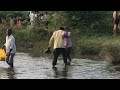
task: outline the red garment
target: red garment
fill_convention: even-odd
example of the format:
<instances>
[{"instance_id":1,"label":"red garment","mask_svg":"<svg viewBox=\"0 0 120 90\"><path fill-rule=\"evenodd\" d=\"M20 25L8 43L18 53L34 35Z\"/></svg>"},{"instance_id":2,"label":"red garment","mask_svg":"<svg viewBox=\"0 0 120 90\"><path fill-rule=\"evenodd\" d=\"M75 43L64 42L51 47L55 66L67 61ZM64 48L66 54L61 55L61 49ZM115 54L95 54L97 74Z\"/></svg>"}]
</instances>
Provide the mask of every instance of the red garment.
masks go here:
<instances>
[{"instance_id":1,"label":"red garment","mask_svg":"<svg viewBox=\"0 0 120 90\"><path fill-rule=\"evenodd\" d=\"M119 25L117 24L119 24L119 20L118 19L114 19L113 24Z\"/></svg>"}]
</instances>

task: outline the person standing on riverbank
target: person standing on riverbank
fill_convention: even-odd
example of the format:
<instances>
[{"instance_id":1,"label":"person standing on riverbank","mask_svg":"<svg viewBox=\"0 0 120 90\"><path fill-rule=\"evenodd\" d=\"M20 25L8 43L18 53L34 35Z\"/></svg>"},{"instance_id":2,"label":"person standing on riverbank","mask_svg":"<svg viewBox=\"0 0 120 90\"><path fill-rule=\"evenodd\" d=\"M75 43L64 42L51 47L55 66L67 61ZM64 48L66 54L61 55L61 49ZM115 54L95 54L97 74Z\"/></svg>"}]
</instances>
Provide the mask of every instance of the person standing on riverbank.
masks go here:
<instances>
[{"instance_id":1,"label":"person standing on riverbank","mask_svg":"<svg viewBox=\"0 0 120 90\"><path fill-rule=\"evenodd\" d=\"M11 66L12 68L13 66L13 59L15 55L16 51L16 47L14 35L13 37L12 33L12 29L7 29L6 34L6 43L3 45L2 50L5 46L6 50L6 60L7 64Z\"/></svg>"},{"instance_id":2,"label":"person standing on riverbank","mask_svg":"<svg viewBox=\"0 0 120 90\"><path fill-rule=\"evenodd\" d=\"M59 30L58 30L54 32L53 33L53 34L49 42L49 44L48 48L50 48L53 42L53 46L54 52L53 51L54 56L53 63L52 64L54 69L55 65L57 65L57 60L60 54L62 54L65 66L66 68L67 64L67 61L66 48L64 44L64 39L62 35L62 33L64 33L65 32L63 27L60 27Z\"/></svg>"},{"instance_id":3,"label":"person standing on riverbank","mask_svg":"<svg viewBox=\"0 0 120 90\"><path fill-rule=\"evenodd\" d=\"M16 23L16 27L19 29L21 29L22 26L20 18L18 18Z\"/></svg>"},{"instance_id":4,"label":"person standing on riverbank","mask_svg":"<svg viewBox=\"0 0 120 90\"><path fill-rule=\"evenodd\" d=\"M35 12L34 11L30 11L30 14L29 15L31 27L34 27L35 25Z\"/></svg>"},{"instance_id":5,"label":"person standing on riverbank","mask_svg":"<svg viewBox=\"0 0 120 90\"><path fill-rule=\"evenodd\" d=\"M118 27L119 29L118 25L120 20L119 21L119 17L120 15L116 13L118 12L116 11L114 11L113 14L113 36L116 36L116 31Z\"/></svg>"}]
</instances>

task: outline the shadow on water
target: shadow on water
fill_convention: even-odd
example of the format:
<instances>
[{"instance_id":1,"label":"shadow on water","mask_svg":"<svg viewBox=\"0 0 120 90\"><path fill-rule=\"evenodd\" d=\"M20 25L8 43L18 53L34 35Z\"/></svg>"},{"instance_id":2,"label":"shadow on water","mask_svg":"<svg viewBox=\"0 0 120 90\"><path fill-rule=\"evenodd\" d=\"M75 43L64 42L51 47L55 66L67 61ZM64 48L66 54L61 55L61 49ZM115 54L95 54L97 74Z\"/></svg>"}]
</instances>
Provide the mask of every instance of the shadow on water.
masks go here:
<instances>
[{"instance_id":1,"label":"shadow on water","mask_svg":"<svg viewBox=\"0 0 120 90\"><path fill-rule=\"evenodd\" d=\"M15 77L15 73L14 68L9 67L7 68L0 68L0 79L17 79Z\"/></svg>"},{"instance_id":2,"label":"shadow on water","mask_svg":"<svg viewBox=\"0 0 120 90\"><path fill-rule=\"evenodd\" d=\"M63 79L67 79L68 73L68 68L66 68L58 69L57 67L55 68L51 68L53 69L54 77L54 78Z\"/></svg>"}]
</instances>

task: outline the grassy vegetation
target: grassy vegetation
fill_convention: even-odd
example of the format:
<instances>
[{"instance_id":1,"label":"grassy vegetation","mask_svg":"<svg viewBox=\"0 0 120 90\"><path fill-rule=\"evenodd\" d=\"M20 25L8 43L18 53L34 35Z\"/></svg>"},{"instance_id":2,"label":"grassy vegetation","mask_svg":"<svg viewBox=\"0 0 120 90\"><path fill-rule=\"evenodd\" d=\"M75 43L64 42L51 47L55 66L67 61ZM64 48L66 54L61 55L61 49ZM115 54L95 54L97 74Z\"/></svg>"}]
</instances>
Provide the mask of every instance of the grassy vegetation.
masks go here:
<instances>
[{"instance_id":1,"label":"grassy vegetation","mask_svg":"<svg viewBox=\"0 0 120 90\"><path fill-rule=\"evenodd\" d=\"M120 36L115 37L115 38L111 36L104 36L100 37L94 36L89 37L83 36L78 39L72 39L73 44L72 57L73 58L86 58L98 60L107 60L109 63L114 64L119 63L120 61ZM33 45L35 46L31 49L30 54L33 56L45 56L52 57L52 53L50 54L45 54L44 52L48 45L49 37L48 39L40 41L41 42L35 42Z\"/></svg>"},{"instance_id":2,"label":"grassy vegetation","mask_svg":"<svg viewBox=\"0 0 120 90\"><path fill-rule=\"evenodd\" d=\"M106 60L111 64L120 64L120 36L117 36L119 37L109 39L105 42L103 43L103 47L100 54L104 59L105 60Z\"/></svg>"},{"instance_id":3,"label":"grassy vegetation","mask_svg":"<svg viewBox=\"0 0 120 90\"><path fill-rule=\"evenodd\" d=\"M86 36L82 35L80 36L75 33L72 33L72 38L73 46L72 55L71 53L72 58L87 58L99 60L107 60L109 63L116 64L117 61L117 64L120 63L120 36L112 37L112 35L110 36L95 36L97 35L91 36ZM53 31L48 30L44 30L40 28L35 28L31 30L26 29L22 30L18 30L13 28L14 29L13 33L16 39L17 51L20 52L26 52L30 54L31 56L36 57L41 57L39 56L46 57L53 57L53 54L45 54L44 52L47 47L48 47L48 43L51 36L53 32ZM5 27L3 30L1 27L0 31L1 29L0 42L1 40L0 45L2 45L5 41ZM53 51L52 47L51 50Z\"/></svg>"}]
</instances>

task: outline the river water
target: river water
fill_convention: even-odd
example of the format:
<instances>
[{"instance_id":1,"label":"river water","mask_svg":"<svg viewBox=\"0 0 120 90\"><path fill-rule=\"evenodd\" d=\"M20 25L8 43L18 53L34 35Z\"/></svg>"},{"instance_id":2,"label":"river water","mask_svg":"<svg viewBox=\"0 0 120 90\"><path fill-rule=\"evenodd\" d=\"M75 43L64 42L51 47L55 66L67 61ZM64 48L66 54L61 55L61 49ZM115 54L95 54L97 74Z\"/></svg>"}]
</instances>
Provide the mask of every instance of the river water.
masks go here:
<instances>
[{"instance_id":1,"label":"river water","mask_svg":"<svg viewBox=\"0 0 120 90\"><path fill-rule=\"evenodd\" d=\"M52 62L53 61L47 58L34 58L30 56L26 53L17 53L14 59L14 68L10 68L5 61L0 61L0 79L120 79L120 70L119 66L117 67L112 66L108 66L107 62L105 61L98 61L86 59L73 59L71 63L71 66L69 66L66 68L64 68L64 64L62 60L58 60L58 64L56 69L53 69L51 65Z\"/></svg>"}]
</instances>

